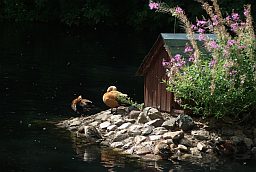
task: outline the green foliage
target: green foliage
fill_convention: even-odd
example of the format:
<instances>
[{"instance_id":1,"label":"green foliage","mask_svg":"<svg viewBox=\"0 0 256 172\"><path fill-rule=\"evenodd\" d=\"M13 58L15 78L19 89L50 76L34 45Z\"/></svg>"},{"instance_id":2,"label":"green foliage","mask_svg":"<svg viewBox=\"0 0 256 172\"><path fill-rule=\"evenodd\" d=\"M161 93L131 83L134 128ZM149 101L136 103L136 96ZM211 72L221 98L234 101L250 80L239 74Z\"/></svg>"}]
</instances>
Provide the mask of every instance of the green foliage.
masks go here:
<instances>
[{"instance_id":1,"label":"green foliage","mask_svg":"<svg viewBox=\"0 0 256 172\"><path fill-rule=\"evenodd\" d=\"M126 95L127 96L121 95L120 94L117 98L119 103L122 105L127 105L125 106L129 105L127 106L132 106L141 110L142 110L144 106L143 102L142 104L138 104L138 103L133 101L131 98Z\"/></svg>"},{"instance_id":2,"label":"green foliage","mask_svg":"<svg viewBox=\"0 0 256 172\"><path fill-rule=\"evenodd\" d=\"M187 20L185 13L180 7L170 8L164 4L160 4L155 8L161 12L169 12L183 23L189 37L190 42L185 46L184 51L186 54L183 58L179 53L167 61L162 62L166 68L169 79L164 82L167 84L167 90L173 92L177 99L184 108L192 109L195 114L199 114L207 116L212 115L218 118L229 115L233 117L237 117L242 114L251 112L255 110L256 102L256 42L252 24L252 18L250 14L251 5L244 6L244 22L239 14L233 11L231 15L226 16L223 19L217 3L213 0L213 6L211 6L203 0L199 0L204 6L203 7L211 18L207 19L198 19L197 24L193 25ZM203 44L205 50L199 49L197 43L193 40L194 32L198 32L200 40ZM206 32L211 32L215 34L216 40L207 37Z\"/></svg>"}]
</instances>

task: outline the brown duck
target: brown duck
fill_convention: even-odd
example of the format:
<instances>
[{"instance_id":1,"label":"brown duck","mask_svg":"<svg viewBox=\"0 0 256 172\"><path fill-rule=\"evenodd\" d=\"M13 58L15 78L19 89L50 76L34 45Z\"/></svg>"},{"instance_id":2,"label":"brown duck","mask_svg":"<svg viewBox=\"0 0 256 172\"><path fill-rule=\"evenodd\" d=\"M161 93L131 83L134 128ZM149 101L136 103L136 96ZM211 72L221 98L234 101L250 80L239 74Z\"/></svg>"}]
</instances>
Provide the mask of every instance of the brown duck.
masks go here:
<instances>
[{"instance_id":1,"label":"brown duck","mask_svg":"<svg viewBox=\"0 0 256 172\"><path fill-rule=\"evenodd\" d=\"M77 113L79 114L83 114L90 111L94 108L95 108L95 107L92 102L93 101L91 101L87 99L83 99L81 95L79 96L73 100L71 104L71 108Z\"/></svg>"}]
</instances>

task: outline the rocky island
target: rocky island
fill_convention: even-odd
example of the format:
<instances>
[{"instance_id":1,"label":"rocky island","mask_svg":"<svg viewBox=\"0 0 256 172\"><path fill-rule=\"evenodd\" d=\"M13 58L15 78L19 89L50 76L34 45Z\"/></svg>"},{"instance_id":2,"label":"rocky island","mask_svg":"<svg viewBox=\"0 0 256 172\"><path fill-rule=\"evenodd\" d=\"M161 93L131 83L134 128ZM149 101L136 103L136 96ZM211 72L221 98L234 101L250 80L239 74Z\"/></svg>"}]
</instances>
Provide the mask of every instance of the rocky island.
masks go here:
<instances>
[{"instance_id":1,"label":"rocky island","mask_svg":"<svg viewBox=\"0 0 256 172\"><path fill-rule=\"evenodd\" d=\"M122 154L129 155L151 160L189 161L204 162L202 163L213 162L217 162L225 156L238 159L246 159L255 158L256 152L256 128L250 125L243 125L232 123L226 123L214 118L209 118L205 119L192 117L186 114L181 110L175 110L172 114L160 112L155 108L147 107L140 111L136 109L131 110L129 107L118 107L115 113L111 113L111 109L103 111L96 114L84 117L77 117L62 121L57 125L71 131L77 139L80 139L82 144L99 144L110 147Z\"/></svg>"}]
</instances>

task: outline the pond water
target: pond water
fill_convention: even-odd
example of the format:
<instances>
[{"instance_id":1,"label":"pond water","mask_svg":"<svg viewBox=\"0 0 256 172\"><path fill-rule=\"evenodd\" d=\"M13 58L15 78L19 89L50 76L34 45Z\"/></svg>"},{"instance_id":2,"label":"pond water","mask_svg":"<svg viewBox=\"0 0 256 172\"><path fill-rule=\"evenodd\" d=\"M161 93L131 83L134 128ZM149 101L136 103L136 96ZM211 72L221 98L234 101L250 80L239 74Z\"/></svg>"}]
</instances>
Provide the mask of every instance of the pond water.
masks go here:
<instances>
[{"instance_id":1,"label":"pond water","mask_svg":"<svg viewBox=\"0 0 256 172\"><path fill-rule=\"evenodd\" d=\"M136 71L145 55L153 43L156 35L147 36L139 33L108 31L85 31L81 30L71 31L58 25L34 24L2 24L0 28L0 93L1 97L0 104L0 172L43 172L52 171L57 172L114 171L229 171L256 171L256 164L252 161L226 161L220 164L202 166L190 163L173 163L164 161L160 162L147 162L119 155L104 147L78 145L71 135L70 132L56 127L56 122L76 115L70 110L70 103L73 98L80 94L91 100L101 109L107 109L102 102L101 96L109 85L115 85L124 92L128 93L131 97L139 102L143 101L143 79L135 76Z\"/></svg>"}]
</instances>

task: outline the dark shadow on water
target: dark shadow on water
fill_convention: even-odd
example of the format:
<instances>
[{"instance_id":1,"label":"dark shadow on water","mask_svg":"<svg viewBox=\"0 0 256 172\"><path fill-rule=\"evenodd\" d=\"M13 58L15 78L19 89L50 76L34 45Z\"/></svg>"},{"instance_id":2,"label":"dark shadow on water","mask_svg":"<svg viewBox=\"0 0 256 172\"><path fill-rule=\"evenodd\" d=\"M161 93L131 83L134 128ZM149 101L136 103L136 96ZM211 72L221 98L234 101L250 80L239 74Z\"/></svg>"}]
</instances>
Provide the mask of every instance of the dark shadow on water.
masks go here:
<instances>
[{"instance_id":1,"label":"dark shadow on water","mask_svg":"<svg viewBox=\"0 0 256 172\"><path fill-rule=\"evenodd\" d=\"M145 55L153 43L157 35L152 35L139 33L110 31L86 31L82 30L78 33L72 33L60 25L30 24L11 24L1 23L0 32L0 93L1 97L0 104L0 172L39 172L54 171L59 172L112 171L211 171L209 167L203 167L191 164L175 164L168 162L144 162L137 159L119 155L106 148L95 146L84 147L75 143L72 139L70 132L56 127L55 122L77 115L71 111L70 104L71 100L81 94L92 101L101 109L107 109L102 102L102 95L109 85L115 85L122 91L128 93L135 101L142 102L143 98L143 82L141 77L135 77L135 73ZM233 162L228 169L225 164L212 171L256 171L253 163L247 161L247 164Z\"/></svg>"}]
</instances>

